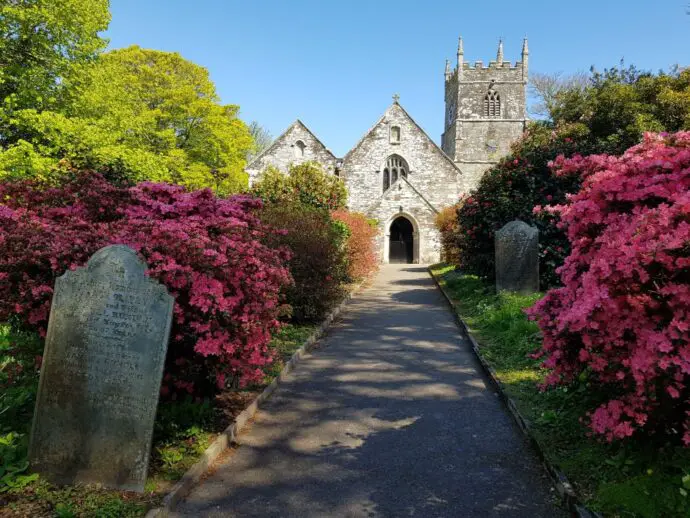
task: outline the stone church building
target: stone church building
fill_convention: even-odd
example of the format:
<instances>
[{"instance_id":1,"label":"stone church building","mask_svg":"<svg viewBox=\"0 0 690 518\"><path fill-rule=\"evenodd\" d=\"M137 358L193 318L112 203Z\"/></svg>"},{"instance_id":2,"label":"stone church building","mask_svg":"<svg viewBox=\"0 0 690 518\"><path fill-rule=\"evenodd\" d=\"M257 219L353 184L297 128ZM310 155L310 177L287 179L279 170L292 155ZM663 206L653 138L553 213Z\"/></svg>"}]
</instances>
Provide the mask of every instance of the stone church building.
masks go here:
<instances>
[{"instance_id":1,"label":"stone church building","mask_svg":"<svg viewBox=\"0 0 690 518\"><path fill-rule=\"evenodd\" d=\"M251 185L270 164L285 172L289 165L313 161L319 162L330 173L342 178L348 190L348 209L366 214L379 222L378 252L381 262L434 263L440 260L440 236L434 225L435 216L442 209L453 204L476 186L482 174L508 152L511 144L523 133L526 123L526 88L528 76L528 54L527 41L523 41L522 60L515 63L504 61L503 43L499 42L496 59L485 65L481 60L472 64L465 62L463 44L460 38L457 53L457 65L453 70L447 60L445 71L445 127L440 148L401 106L397 97L377 122L344 157L338 158L298 119L246 168Z\"/></svg>"}]
</instances>

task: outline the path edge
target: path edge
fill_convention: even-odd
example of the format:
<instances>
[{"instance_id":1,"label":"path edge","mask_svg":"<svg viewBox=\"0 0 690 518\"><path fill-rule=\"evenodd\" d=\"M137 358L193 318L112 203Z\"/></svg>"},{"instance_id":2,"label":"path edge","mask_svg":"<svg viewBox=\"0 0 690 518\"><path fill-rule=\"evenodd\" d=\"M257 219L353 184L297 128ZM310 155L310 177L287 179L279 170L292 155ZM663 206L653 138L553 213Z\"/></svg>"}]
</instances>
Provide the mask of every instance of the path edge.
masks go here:
<instances>
[{"instance_id":1,"label":"path edge","mask_svg":"<svg viewBox=\"0 0 690 518\"><path fill-rule=\"evenodd\" d=\"M522 432L537 453L561 499L573 516L580 518L604 518L600 514L590 510L583 504L566 476L557 465L550 461L541 445L533 433L529 421L519 411L515 403L505 390L503 385L492 366L485 360L480 351L479 345L459 313L456 305L433 272L429 265L428 272L451 309L455 320L461 331L470 341L473 352L485 373L496 389L501 399Z\"/></svg>"},{"instance_id":2,"label":"path edge","mask_svg":"<svg viewBox=\"0 0 690 518\"><path fill-rule=\"evenodd\" d=\"M165 496L160 507L152 508L146 513L145 518L165 518L176 506L196 486L208 469L229 446L235 442L249 420L253 418L261 406L284 381L287 376L300 362L305 354L309 353L314 347L317 341L323 336L353 297L357 294L367 281L367 279L351 288L337 307L331 311L315 330L293 354L280 373L235 419L211 444L192 467L188 469L182 477Z\"/></svg>"}]
</instances>

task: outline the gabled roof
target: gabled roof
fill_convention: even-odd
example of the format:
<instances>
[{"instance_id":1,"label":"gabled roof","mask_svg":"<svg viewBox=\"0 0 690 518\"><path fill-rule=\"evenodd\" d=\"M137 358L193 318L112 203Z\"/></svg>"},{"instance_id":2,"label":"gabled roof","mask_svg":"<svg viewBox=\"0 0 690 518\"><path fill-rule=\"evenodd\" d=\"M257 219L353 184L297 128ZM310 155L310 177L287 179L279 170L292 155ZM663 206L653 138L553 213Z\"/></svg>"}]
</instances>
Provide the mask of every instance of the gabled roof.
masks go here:
<instances>
[{"instance_id":1,"label":"gabled roof","mask_svg":"<svg viewBox=\"0 0 690 518\"><path fill-rule=\"evenodd\" d=\"M409 181L407 177L401 176L395 181L391 184L389 189L382 193L373 206L369 208L370 211L375 206L381 203L381 201L387 197L391 192L394 192L393 186L397 185L398 182L403 181L408 185L411 189L434 213L438 214L439 210L435 208L413 184Z\"/></svg>"},{"instance_id":2,"label":"gabled roof","mask_svg":"<svg viewBox=\"0 0 690 518\"><path fill-rule=\"evenodd\" d=\"M431 144L436 151L446 160L451 164L458 174L462 174L462 172L452 159L438 146L409 114L398 102L393 102L371 128L361 137L357 143L343 158L343 164L347 161L351 154L355 152L366 139L384 119L391 109L396 105L408 119Z\"/></svg>"},{"instance_id":3,"label":"gabled roof","mask_svg":"<svg viewBox=\"0 0 690 518\"><path fill-rule=\"evenodd\" d=\"M300 127L306 131L334 160L337 160L335 156L321 141L300 119L296 119L292 124L265 149L255 157L245 166L245 169L252 169L253 164L259 161L262 157L270 152L280 144L287 136L295 127Z\"/></svg>"}]
</instances>

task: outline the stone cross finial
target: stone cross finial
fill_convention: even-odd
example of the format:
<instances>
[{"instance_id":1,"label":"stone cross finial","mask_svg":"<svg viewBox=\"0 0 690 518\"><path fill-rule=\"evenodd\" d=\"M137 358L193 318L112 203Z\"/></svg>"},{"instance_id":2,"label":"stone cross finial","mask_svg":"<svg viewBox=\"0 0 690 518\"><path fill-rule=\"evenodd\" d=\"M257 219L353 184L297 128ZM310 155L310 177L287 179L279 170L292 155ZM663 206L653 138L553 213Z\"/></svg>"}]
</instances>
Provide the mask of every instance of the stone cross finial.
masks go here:
<instances>
[{"instance_id":1,"label":"stone cross finial","mask_svg":"<svg viewBox=\"0 0 690 518\"><path fill-rule=\"evenodd\" d=\"M400 97L397 93L393 95L393 101L395 104L399 104L399 101Z\"/></svg>"}]
</instances>

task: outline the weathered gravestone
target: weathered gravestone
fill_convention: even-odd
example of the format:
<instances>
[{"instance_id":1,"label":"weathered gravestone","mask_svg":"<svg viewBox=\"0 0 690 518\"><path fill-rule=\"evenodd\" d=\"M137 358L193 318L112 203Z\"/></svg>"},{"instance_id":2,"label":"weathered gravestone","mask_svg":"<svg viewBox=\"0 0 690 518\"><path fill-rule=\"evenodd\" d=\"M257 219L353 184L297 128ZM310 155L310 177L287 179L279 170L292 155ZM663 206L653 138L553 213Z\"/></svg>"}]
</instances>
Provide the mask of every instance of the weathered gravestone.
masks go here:
<instances>
[{"instance_id":1,"label":"weathered gravestone","mask_svg":"<svg viewBox=\"0 0 690 518\"><path fill-rule=\"evenodd\" d=\"M164 286L145 275L146 266L129 247L116 245L103 248L93 255L86 267L67 272L56 281L49 322L32 431L29 457L32 469L55 483L99 483L109 487L127 490L143 491L148 465L153 428L172 317L173 300Z\"/></svg>"},{"instance_id":2,"label":"weathered gravestone","mask_svg":"<svg viewBox=\"0 0 690 518\"><path fill-rule=\"evenodd\" d=\"M505 225L495 235L495 251L496 287L497 291L505 290L523 293L531 293L539 290L539 267L538 230L521 221L516 220Z\"/></svg>"}]
</instances>

